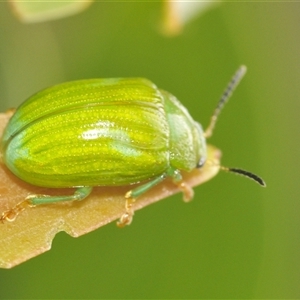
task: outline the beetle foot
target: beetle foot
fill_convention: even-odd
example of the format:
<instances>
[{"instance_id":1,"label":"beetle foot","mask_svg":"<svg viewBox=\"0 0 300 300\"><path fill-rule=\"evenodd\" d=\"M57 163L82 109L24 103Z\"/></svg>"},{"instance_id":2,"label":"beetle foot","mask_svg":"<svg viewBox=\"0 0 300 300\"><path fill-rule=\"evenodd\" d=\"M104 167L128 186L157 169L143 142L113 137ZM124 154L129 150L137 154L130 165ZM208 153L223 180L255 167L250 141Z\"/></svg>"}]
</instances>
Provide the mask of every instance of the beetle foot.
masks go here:
<instances>
[{"instance_id":1,"label":"beetle foot","mask_svg":"<svg viewBox=\"0 0 300 300\"><path fill-rule=\"evenodd\" d=\"M193 199L194 193L193 189L190 186L183 182L178 182L180 183L177 183L178 188L183 192L183 201L185 202L189 202Z\"/></svg>"},{"instance_id":2,"label":"beetle foot","mask_svg":"<svg viewBox=\"0 0 300 300\"><path fill-rule=\"evenodd\" d=\"M130 225L132 221L134 212L133 213L133 209L130 213L129 211L123 214L117 223L117 226L120 228L122 228L126 226L126 225Z\"/></svg>"},{"instance_id":3,"label":"beetle foot","mask_svg":"<svg viewBox=\"0 0 300 300\"><path fill-rule=\"evenodd\" d=\"M16 108L9 108L5 113L10 117L16 112Z\"/></svg>"},{"instance_id":4,"label":"beetle foot","mask_svg":"<svg viewBox=\"0 0 300 300\"><path fill-rule=\"evenodd\" d=\"M126 225L130 225L132 221L134 213L134 211L132 207L136 199L131 196L132 194L132 192L130 191L126 193L125 198L126 199L125 203L125 207L126 211L121 217L117 223L118 228L122 228L126 226Z\"/></svg>"},{"instance_id":5,"label":"beetle foot","mask_svg":"<svg viewBox=\"0 0 300 300\"><path fill-rule=\"evenodd\" d=\"M3 212L0 218L0 220L3 224L4 221L12 222L15 221L15 220L19 214L27 208L36 206L32 204L30 200L26 198L26 200L20 202L12 208Z\"/></svg>"}]
</instances>

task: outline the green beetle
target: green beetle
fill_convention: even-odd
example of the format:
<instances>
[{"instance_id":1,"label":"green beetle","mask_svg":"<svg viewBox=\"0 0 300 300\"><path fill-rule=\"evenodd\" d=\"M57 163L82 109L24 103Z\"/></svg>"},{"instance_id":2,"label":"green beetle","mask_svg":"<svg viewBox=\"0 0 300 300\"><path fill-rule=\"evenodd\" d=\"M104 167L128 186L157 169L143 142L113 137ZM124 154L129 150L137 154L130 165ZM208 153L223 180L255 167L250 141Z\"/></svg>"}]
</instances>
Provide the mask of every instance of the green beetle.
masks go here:
<instances>
[{"instance_id":1,"label":"green beetle","mask_svg":"<svg viewBox=\"0 0 300 300\"><path fill-rule=\"evenodd\" d=\"M206 138L211 135L216 121L221 109L247 69L243 65L237 72L225 91L215 111L209 128L204 132L200 124L194 121L184 106L171 94L158 88L147 79L136 78L91 79L64 83L44 90L32 96L19 107L8 123L1 140L1 150L4 163L16 176L33 185L52 188L73 187L78 188L73 195L63 196L31 195L11 209L2 214L1 220L13 221L19 213L26 207L63 201L81 200L87 197L95 186L121 186L142 183L125 194L125 211L118 223L120 227L131 223L133 213L132 204L136 198L166 178L171 177L184 193L185 199L192 198L192 189L183 183L180 171L190 171L196 168L201 168L206 161ZM262 185L266 185L259 177L246 171L221 167L226 170L242 174L255 180Z\"/></svg>"}]
</instances>

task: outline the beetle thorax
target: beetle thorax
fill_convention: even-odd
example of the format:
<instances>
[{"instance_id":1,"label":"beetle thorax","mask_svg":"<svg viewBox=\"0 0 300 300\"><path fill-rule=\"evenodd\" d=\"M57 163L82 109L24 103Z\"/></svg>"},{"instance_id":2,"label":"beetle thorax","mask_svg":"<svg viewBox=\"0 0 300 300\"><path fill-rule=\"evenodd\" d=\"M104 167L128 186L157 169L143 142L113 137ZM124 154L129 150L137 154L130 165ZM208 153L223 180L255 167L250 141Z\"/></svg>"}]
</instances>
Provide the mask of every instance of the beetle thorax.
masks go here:
<instances>
[{"instance_id":1,"label":"beetle thorax","mask_svg":"<svg viewBox=\"0 0 300 300\"><path fill-rule=\"evenodd\" d=\"M170 164L171 166L180 170L190 171L196 168L200 161L204 162L206 159L206 143L202 127L199 123L195 122L186 109L176 98L176 97L165 91L161 91L164 97L166 115L170 130L170 142L169 146L170 152Z\"/></svg>"}]
</instances>

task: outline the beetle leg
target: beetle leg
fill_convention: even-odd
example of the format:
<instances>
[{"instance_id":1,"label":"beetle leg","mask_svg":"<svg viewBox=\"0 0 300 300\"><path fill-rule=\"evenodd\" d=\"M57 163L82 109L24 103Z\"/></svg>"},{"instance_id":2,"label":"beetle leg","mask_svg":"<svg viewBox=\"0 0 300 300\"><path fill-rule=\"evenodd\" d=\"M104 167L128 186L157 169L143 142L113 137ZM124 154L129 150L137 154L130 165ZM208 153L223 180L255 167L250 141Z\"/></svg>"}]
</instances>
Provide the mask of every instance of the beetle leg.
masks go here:
<instances>
[{"instance_id":1,"label":"beetle leg","mask_svg":"<svg viewBox=\"0 0 300 300\"><path fill-rule=\"evenodd\" d=\"M134 211L132 207L133 203L137 200L134 198L133 199L131 195L132 189L125 194L125 208L126 212L122 215L117 223L118 228L122 228L127 225L130 225L130 222L131 224L134 213Z\"/></svg>"},{"instance_id":2,"label":"beetle leg","mask_svg":"<svg viewBox=\"0 0 300 300\"><path fill-rule=\"evenodd\" d=\"M182 191L183 195L183 201L185 202L189 202L193 199L194 193L193 188L186 184L185 182L181 181L179 182L175 182L175 183L180 190Z\"/></svg>"},{"instance_id":3,"label":"beetle leg","mask_svg":"<svg viewBox=\"0 0 300 300\"><path fill-rule=\"evenodd\" d=\"M49 204L65 201L78 201L82 200L88 196L91 192L92 191L92 187L80 187L75 191L73 195L59 196L40 195L36 194L30 195L25 200L29 200L32 205Z\"/></svg>"},{"instance_id":4,"label":"beetle leg","mask_svg":"<svg viewBox=\"0 0 300 300\"><path fill-rule=\"evenodd\" d=\"M76 200L78 201L82 200L88 196L91 192L92 191L92 187L81 187L76 190L73 195L61 196L54 196L34 194L27 196L25 200L20 202L12 208L2 213L0 220L2 223L5 219L5 221L12 222L16 219L19 214L27 208L31 207L35 207L36 205L47 204L51 204L56 202L67 201L72 201Z\"/></svg>"},{"instance_id":5,"label":"beetle leg","mask_svg":"<svg viewBox=\"0 0 300 300\"><path fill-rule=\"evenodd\" d=\"M162 181L166 178L168 174L164 173L158 177L153 180L135 188L129 191L125 194L125 200L126 198L125 204L125 208L126 212L122 215L120 219L117 223L117 226L121 228L131 223L134 213L133 207L132 207L137 198L138 197Z\"/></svg>"},{"instance_id":6,"label":"beetle leg","mask_svg":"<svg viewBox=\"0 0 300 300\"><path fill-rule=\"evenodd\" d=\"M174 184L181 190L183 194L183 198L184 202L188 202L192 200L194 195L194 193L193 189L182 180L182 176L179 170L170 168L168 171L168 175L172 177L173 179Z\"/></svg>"}]
</instances>

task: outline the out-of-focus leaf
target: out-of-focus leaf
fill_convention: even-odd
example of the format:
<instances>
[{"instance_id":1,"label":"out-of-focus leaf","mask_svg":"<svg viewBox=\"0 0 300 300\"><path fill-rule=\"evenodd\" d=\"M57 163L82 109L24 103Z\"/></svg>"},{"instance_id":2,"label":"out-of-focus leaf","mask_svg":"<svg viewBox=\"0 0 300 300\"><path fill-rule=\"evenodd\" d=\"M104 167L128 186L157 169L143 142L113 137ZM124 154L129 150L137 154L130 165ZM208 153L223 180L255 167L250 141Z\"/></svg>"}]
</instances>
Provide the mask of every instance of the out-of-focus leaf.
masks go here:
<instances>
[{"instance_id":1,"label":"out-of-focus leaf","mask_svg":"<svg viewBox=\"0 0 300 300\"><path fill-rule=\"evenodd\" d=\"M85 9L91 4L93 0L85 0L79 1L73 0L59 1L29 0L31 1L10 0L11 7L18 18L22 21L28 23L41 22L58 19L79 13Z\"/></svg>"},{"instance_id":2,"label":"out-of-focus leaf","mask_svg":"<svg viewBox=\"0 0 300 300\"><path fill-rule=\"evenodd\" d=\"M162 32L166 35L170 36L177 35L182 31L184 25L192 19L217 5L219 2L214 1L210 0L206 1L196 1L182 0L178 1L170 0L164 0L164 12L163 17Z\"/></svg>"},{"instance_id":3,"label":"out-of-focus leaf","mask_svg":"<svg viewBox=\"0 0 300 300\"><path fill-rule=\"evenodd\" d=\"M119 218L124 212L125 194L129 189L128 185L124 187L96 187L88 198L82 201L47 205L42 205L23 211L14 222L6 222L0 223L0 268L10 268L44 252L50 249L52 241L57 232L64 231L73 237L77 237L96 229ZM23 200L30 194L45 194L56 195L71 194L74 189L49 189L33 186L22 181L15 176L2 164L0 164L0 213L12 207L16 204ZM217 165L206 164L201 170L197 169L189 173L183 174L184 180L189 186L193 186L201 184L215 176L219 170L218 164L221 156L221 151L212 146L208 146L208 156L209 160L214 161ZM156 202L180 191L170 180L166 180L140 197L134 205L134 210L140 209L152 203ZM0 114L0 136L11 114Z\"/></svg>"},{"instance_id":4,"label":"out-of-focus leaf","mask_svg":"<svg viewBox=\"0 0 300 300\"><path fill-rule=\"evenodd\" d=\"M16 16L22 21L26 23L31 23L42 22L67 17L81 12L89 6L94 0L84 0L80 1L74 0L57 1L53 0L49 1L39 0L8 0ZM212 0L204 1L196 1L182 0L178 1L170 0L163 0L163 13L162 32L167 35L172 36L181 33L183 27L187 22L211 8L220 3Z\"/></svg>"}]
</instances>

